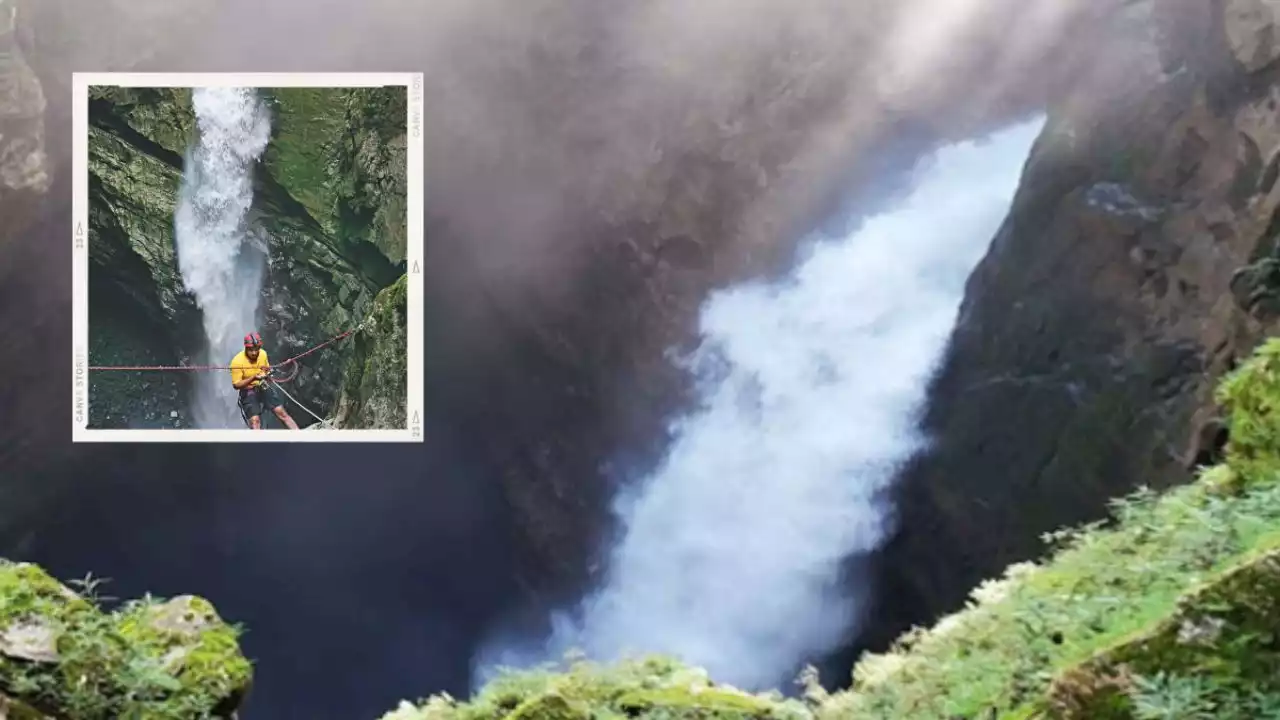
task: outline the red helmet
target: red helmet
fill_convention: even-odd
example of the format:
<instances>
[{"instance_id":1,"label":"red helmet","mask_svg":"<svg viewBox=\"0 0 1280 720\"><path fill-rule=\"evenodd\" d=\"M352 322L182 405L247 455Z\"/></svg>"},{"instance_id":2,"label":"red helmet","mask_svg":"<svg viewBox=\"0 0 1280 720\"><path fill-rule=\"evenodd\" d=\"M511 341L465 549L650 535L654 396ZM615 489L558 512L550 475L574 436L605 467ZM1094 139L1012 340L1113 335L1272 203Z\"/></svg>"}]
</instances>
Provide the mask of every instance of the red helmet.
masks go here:
<instances>
[{"instance_id":1,"label":"red helmet","mask_svg":"<svg viewBox=\"0 0 1280 720\"><path fill-rule=\"evenodd\" d=\"M244 346L247 348L260 348L262 345L262 341L260 335L256 332L250 332L244 336Z\"/></svg>"}]
</instances>

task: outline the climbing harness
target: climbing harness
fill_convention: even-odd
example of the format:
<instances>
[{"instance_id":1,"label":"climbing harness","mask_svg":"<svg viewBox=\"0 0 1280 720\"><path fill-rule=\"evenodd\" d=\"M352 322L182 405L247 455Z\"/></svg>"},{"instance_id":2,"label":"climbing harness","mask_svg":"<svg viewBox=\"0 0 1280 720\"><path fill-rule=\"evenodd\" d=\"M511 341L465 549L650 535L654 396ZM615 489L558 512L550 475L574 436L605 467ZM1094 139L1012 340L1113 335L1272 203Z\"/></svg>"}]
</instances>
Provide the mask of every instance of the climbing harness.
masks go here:
<instances>
[{"instance_id":1,"label":"climbing harness","mask_svg":"<svg viewBox=\"0 0 1280 720\"><path fill-rule=\"evenodd\" d=\"M330 425L331 420L322 418L291 395L280 385L290 382L296 378L300 370L299 360L335 343L363 329L367 323L363 323L284 361L271 365L271 369L265 381L282 393L291 401L319 422L304 429L313 429ZM89 366L89 371L213 371L235 369L230 366L215 366L211 365L197 366L183 365L185 366ZM262 341L258 333L252 332L244 336L245 347L261 347ZM236 402L246 426L249 427L249 420L242 402ZM293 370L286 375L276 375L281 369L287 367Z\"/></svg>"},{"instance_id":2,"label":"climbing harness","mask_svg":"<svg viewBox=\"0 0 1280 720\"><path fill-rule=\"evenodd\" d=\"M277 376L280 366L273 366L262 384L268 384L281 392L288 397L314 417L314 413L299 403L281 387L279 383L286 383L292 381L297 375L299 371L298 363L286 360L286 364L292 367L293 371L286 376ZM252 429L249 415L246 411L243 394L237 399L237 406L240 411L242 419L246 427Z\"/></svg>"}]
</instances>

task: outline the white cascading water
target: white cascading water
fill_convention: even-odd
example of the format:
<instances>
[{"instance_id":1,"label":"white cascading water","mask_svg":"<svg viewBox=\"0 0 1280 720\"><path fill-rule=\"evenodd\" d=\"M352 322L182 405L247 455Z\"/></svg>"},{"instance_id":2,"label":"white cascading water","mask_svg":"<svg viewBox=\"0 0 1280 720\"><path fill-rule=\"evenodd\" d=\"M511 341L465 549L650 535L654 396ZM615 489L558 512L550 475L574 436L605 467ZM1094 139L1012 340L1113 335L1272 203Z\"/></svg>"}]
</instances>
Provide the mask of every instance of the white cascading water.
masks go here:
<instances>
[{"instance_id":1,"label":"white cascading water","mask_svg":"<svg viewBox=\"0 0 1280 720\"><path fill-rule=\"evenodd\" d=\"M254 328L265 269L265 255L251 239L247 219L253 200L253 167L268 145L271 130L268 110L253 88L194 88L192 97L199 133L198 143L188 155L175 220L175 238L178 264L185 287L193 294L203 314L207 365L226 365L241 348L243 334ZM236 398L224 373L198 373L193 419L200 428L228 428L243 425L236 407Z\"/></svg>"},{"instance_id":2,"label":"white cascading water","mask_svg":"<svg viewBox=\"0 0 1280 720\"><path fill-rule=\"evenodd\" d=\"M675 440L662 466L616 505L624 535L612 552L606 583L573 614L555 618L549 644L530 653L509 644L482 655L478 680L486 679L496 667L557 660L574 649L597 661L650 653L671 654L707 669L715 679L749 688L781 687L800 663L830 651L857 625L859 598L841 572L847 558L874 550L889 532L888 510L876 498L893 480L900 465L927 442L917 427L928 381L942 355L955 322L968 276L987 250L1008 211L1032 144L1044 124L1038 120L1009 128L983 140L945 147L916 169L912 192L846 237L816 239L793 274L782 283L742 285L713 295L701 311L702 345L691 360L702 384L702 407L677 421Z\"/></svg>"}]
</instances>

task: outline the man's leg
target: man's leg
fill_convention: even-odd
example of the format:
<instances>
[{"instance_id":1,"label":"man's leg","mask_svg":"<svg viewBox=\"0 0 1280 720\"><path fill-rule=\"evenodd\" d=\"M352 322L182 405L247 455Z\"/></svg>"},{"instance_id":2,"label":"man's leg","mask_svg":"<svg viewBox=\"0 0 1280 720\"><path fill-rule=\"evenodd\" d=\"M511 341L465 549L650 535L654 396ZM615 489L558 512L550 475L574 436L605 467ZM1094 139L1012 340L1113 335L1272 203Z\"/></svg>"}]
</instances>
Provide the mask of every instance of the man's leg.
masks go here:
<instances>
[{"instance_id":1,"label":"man's leg","mask_svg":"<svg viewBox=\"0 0 1280 720\"><path fill-rule=\"evenodd\" d=\"M276 417L290 429L297 430L300 428L284 408L282 399L274 387L268 385L264 391L264 400L268 403Z\"/></svg>"},{"instance_id":2,"label":"man's leg","mask_svg":"<svg viewBox=\"0 0 1280 720\"><path fill-rule=\"evenodd\" d=\"M242 393L240 399L241 408L248 421L249 428L253 430L258 430L262 429L261 422L261 415L263 408L262 400L257 389L252 389Z\"/></svg>"},{"instance_id":3,"label":"man's leg","mask_svg":"<svg viewBox=\"0 0 1280 720\"><path fill-rule=\"evenodd\" d=\"M298 426L282 405L278 405L272 409L274 413L289 429L298 430Z\"/></svg>"}]
</instances>

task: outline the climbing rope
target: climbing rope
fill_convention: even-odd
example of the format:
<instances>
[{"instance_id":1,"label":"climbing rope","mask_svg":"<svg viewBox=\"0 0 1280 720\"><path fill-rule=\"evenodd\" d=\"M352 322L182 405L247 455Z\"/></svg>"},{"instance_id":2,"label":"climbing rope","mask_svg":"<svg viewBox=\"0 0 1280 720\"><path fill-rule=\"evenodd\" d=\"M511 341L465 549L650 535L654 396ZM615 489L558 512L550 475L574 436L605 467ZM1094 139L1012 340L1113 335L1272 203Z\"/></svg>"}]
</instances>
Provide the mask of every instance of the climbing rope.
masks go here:
<instances>
[{"instance_id":1,"label":"climbing rope","mask_svg":"<svg viewBox=\"0 0 1280 720\"><path fill-rule=\"evenodd\" d=\"M312 416L317 421L316 425L309 426L307 429L313 429L318 427L322 427L328 424L330 420L322 418L287 392L284 388L275 383L277 388L292 402Z\"/></svg>"},{"instance_id":2,"label":"climbing rope","mask_svg":"<svg viewBox=\"0 0 1280 720\"><path fill-rule=\"evenodd\" d=\"M207 365L203 366L90 366L87 370L94 371L198 371L231 370L232 366L218 366ZM346 331L300 354L287 359L277 364L273 364L273 367L282 367L309 355L360 330L364 327L364 322L361 325Z\"/></svg>"}]
</instances>

